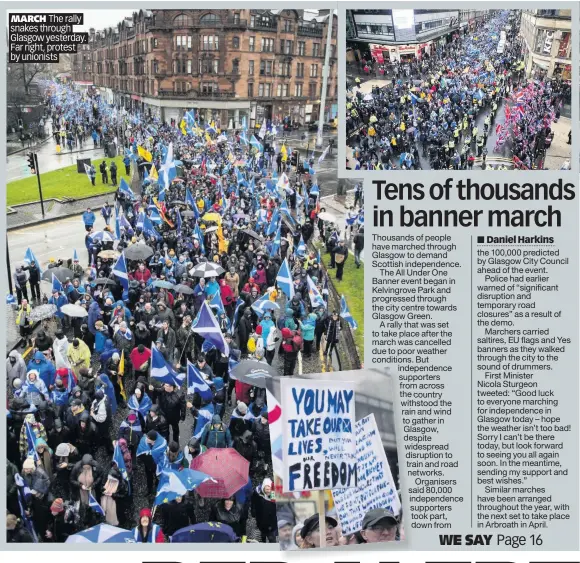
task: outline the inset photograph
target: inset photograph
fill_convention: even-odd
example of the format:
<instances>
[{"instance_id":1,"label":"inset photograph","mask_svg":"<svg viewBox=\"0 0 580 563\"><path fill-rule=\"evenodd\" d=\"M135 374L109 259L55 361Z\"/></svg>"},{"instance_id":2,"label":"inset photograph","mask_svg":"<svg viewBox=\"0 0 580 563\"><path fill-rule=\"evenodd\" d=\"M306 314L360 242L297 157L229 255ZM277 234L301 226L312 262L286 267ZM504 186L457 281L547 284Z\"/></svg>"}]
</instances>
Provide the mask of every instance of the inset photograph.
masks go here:
<instances>
[{"instance_id":1,"label":"inset photograph","mask_svg":"<svg viewBox=\"0 0 580 563\"><path fill-rule=\"evenodd\" d=\"M388 372L362 370L300 375L295 377L265 377L274 480L279 545L282 550L288 551L373 543L398 542L404 539L403 511L399 494L399 479L394 418L392 381Z\"/></svg>"},{"instance_id":2,"label":"inset photograph","mask_svg":"<svg viewBox=\"0 0 580 563\"><path fill-rule=\"evenodd\" d=\"M346 29L347 92L346 97L346 170L569 170L571 166L572 115L571 110L572 54L571 10L552 9L512 10L441 9L437 10L388 9L384 10L347 10Z\"/></svg>"}]
</instances>

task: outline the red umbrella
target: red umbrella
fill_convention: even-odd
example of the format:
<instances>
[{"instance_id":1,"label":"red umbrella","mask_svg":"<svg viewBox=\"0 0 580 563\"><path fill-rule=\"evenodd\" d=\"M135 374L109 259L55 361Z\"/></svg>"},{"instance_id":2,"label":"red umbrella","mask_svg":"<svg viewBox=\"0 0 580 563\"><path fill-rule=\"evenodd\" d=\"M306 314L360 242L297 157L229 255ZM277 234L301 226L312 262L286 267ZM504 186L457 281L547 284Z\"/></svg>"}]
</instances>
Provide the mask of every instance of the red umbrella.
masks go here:
<instances>
[{"instance_id":1,"label":"red umbrella","mask_svg":"<svg viewBox=\"0 0 580 563\"><path fill-rule=\"evenodd\" d=\"M199 486L196 491L201 497L208 498L228 498L234 494L248 483L249 471L249 462L235 450L231 448L211 448L192 460L191 464L191 468L211 476L218 483L206 482Z\"/></svg>"}]
</instances>

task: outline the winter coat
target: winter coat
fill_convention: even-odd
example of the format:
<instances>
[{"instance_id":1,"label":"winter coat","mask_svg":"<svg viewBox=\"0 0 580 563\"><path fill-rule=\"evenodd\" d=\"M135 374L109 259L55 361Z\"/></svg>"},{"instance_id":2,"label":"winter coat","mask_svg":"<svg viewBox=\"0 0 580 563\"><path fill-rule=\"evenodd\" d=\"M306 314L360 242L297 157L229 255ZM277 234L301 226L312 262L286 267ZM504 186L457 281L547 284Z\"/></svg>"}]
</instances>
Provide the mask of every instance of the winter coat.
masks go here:
<instances>
[{"instance_id":1,"label":"winter coat","mask_svg":"<svg viewBox=\"0 0 580 563\"><path fill-rule=\"evenodd\" d=\"M218 415L214 415L211 424L207 424L202 433L200 444L208 448L229 448L233 445L230 432L226 425L221 421L221 417Z\"/></svg>"},{"instance_id":2,"label":"winter coat","mask_svg":"<svg viewBox=\"0 0 580 563\"><path fill-rule=\"evenodd\" d=\"M251 511L256 520L257 525L260 531L265 534L273 533L277 533L276 504L273 499L268 499L262 491L261 486L258 486L252 494L251 505Z\"/></svg>"},{"instance_id":3,"label":"winter coat","mask_svg":"<svg viewBox=\"0 0 580 563\"><path fill-rule=\"evenodd\" d=\"M27 371L34 370L39 371L39 375L47 388L54 384L56 369L53 363L46 359L42 352L36 351L32 360L27 364Z\"/></svg>"},{"instance_id":4,"label":"winter coat","mask_svg":"<svg viewBox=\"0 0 580 563\"><path fill-rule=\"evenodd\" d=\"M13 380L19 378L23 383L26 379L26 372L27 374L26 364L20 353L16 350L12 350L6 360L6 372L7 382L10 387ZM10 360L10 358L14 358L16 362L12 363Z\"/></svg>"}]
</instances>

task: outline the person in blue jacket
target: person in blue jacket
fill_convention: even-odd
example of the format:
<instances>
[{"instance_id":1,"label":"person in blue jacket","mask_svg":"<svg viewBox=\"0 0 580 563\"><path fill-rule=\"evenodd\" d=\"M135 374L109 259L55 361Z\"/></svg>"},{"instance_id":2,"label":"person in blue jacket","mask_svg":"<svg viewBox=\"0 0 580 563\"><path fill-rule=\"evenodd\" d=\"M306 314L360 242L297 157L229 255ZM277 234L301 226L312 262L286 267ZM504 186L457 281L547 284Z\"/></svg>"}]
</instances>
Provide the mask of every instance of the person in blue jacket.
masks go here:
<instances>
[{"instance_id":1,"label":"person in blue jacket","mask_svg":"<svg viewBox=\"0 0 580 563\"><path fill-rule=\"evenodd\" d=\"M130 176L130 165L131 161L130 157L126 155L123 160L123 163L125 167L126 175L129 176Z\"/></svg>"},{"instance_id":2,"label":"person in blue jacket","mask_svg":"<svg viewBox=\"0 0 580 563\"><path fill-rule=\"evenodd\" d=\"M37 351L26 367L28 371L34 370L38 372L40 378L48 390L51 390L55 383L56 369L53 363L46 358L42 352Z\"/></svg>"},{"instance_id":3,"label":"person in blue jacket","mask_svg":"<svg viewBox=\"0 0 580 563\"><path fill-rule=\"evenodd\" d=\"M107 201L101 208L101 214L107 226L111 225L110 224L112 213L112 209L109 205Z\"/></svg>"},{"instance_id":4,"label":"person in blue jacket","mask_svg":"<svg viewBox=\"0 0 580 563\"><path fill-rule=\"evenodd\" d=\"M304 348L303 352L305 357L309 357L312 352L312 345L314 340L317 315L314 313L310 313L304 321L299 321L299 325L301 330L304 344Z\"/></svg>"},{"instance_id":5,"label":"person in blue jacket","mask_svg":"<svg viewBox=\"0 0 580 563\"><path fill-rule=\"evenodd\" d=\"M87 210L83 213L82 218L85 228L87 232L91 230L93 227L96 220L95 214L92 212L91 208L87 208Z\"/></svg>"},{"instance_id":6,"label":"person in blue jacket","mask_svg":"<svg viewBox=\"0 0 580 563\"><path fill-rule=\"evenodd\" d=\"M54 290L51 297L48 299L48 303L56 306L57 308L55 315L62 322L60 323L64 322L64 315L61 311L60 308L64 305L68 303L67 298L58 291Z\"/></svg>"}]
</instances>

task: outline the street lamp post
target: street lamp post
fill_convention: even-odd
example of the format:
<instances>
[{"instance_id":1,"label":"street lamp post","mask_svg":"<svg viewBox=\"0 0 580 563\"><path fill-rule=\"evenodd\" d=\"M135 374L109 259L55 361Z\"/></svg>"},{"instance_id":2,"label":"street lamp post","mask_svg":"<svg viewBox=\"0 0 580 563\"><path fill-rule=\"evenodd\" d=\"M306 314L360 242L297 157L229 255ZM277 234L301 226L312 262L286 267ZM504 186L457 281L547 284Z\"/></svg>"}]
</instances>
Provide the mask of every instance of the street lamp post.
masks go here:
<instances>
[{"instance_id":1,"label":"street lamp post","mask_svg":"<svg viewBox=\"0 0 580 563\"><path fill-rule=\"evenodd\" d=\"M43 197L41 183L39 170L38 165L38 158L37 153L34 153L34 156L35 168L38 184L39 193L41 206L42 216L44 220L45 217L45 213Z\"/></svg>"},{"instance_id":2,"label":"street lamp post","mask_svg":"<svg viewBox=\"0 0 580 563\"><path fill-rule=\"evenodd\" d=\"M8 278L9 290L10 294L13 294L13 288L11 271L11 267L9 250L8 239L6 235L6 263Z\"/></svg>"},{"instance_id":3,"label":"street lamp post","mask_svg":"<svg viewBox=\"0 0 580 563\"><path fill-rule=\"evenodd\" d=\"M330 9L327 35L325 61L323 69L323 78L319 117L318 128L316 143L317 147L321 147L323 143L323 134L324 118L328 80L331 45L332 32L334 20L334 11Z\"/></svg>"}]
</instances>

